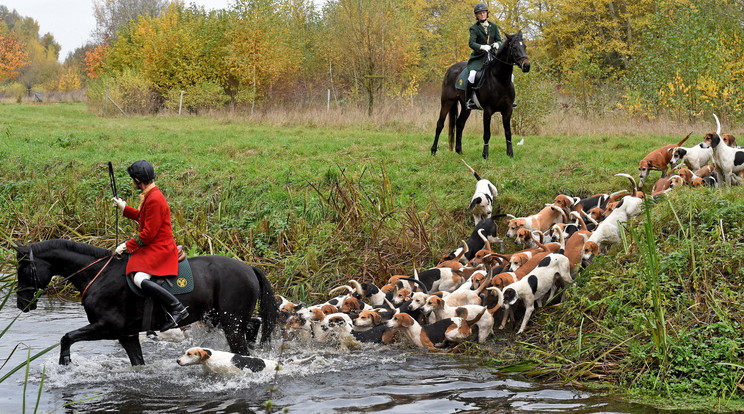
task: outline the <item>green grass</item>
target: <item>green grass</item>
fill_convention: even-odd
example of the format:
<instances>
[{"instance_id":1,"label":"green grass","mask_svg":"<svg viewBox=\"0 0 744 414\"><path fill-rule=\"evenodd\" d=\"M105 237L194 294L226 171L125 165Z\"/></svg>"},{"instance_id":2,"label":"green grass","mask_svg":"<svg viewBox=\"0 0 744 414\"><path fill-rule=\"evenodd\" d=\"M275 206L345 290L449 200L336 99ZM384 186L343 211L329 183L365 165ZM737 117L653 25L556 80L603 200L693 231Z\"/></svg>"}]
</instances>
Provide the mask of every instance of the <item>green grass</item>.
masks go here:
<instances>
[{"instance_id":1,"label":"green grass","mask_svg":"<svg viewBox=\"0 0 744 414\"><path fill-rule=\"evenodd\" d=\"M185 117L99 118L88 113L82 105L0 105L0 239L28 242L62 236L114 249L115 227L106 162L114 162L120 195L132 205L138 201L124 168L137 159L148 159L156 166L156 182L166 195L173 211L175 239L192 254L215 253L230 255L263 267L279 292L304 301L319 301L329 289L352 278L373 278L379 282L393 274L408 273L435 264L436 258L457 247L472 229L472 218L466 209L476 182L460 161L461 157L499 188L495 211L520 215L532 214L561 193L582 197L629 188L628 180L612 176L621 171L637 176L637 161L652 149L679 140L680 136L621 137L614 134L586 136L525 136L525 146L515 146L515 159L505 157L503 136L496 134L491 141L491 159L482 161L480 128L469 128L463 140L463 156L448 151L445 136L435 157L429 154L435 118L427 131L405 122L367 123L333 129L302 122L290 127L254 123L240 116ZM567 302L536 311L524 336L498 332L488 347L471 346L469 353L485 356L492 365L553 381L615 384L635 395L661 395L678 402L682 396L701 398L704 406L731 407L741 403L744 376L741 327L742 310L744 207L741 188L725 189L680 189L651 207L650 222L642 216L626 234L628 246L617 246L596 261L567 292ZM134 233L132 222L120 220L120 238ZM694 131L688 145L698 142L706 131ZM11 250L0 251L7 263L13 263ZM647 190L660 173L652 173Z\"/></svg>"}]
</instances>

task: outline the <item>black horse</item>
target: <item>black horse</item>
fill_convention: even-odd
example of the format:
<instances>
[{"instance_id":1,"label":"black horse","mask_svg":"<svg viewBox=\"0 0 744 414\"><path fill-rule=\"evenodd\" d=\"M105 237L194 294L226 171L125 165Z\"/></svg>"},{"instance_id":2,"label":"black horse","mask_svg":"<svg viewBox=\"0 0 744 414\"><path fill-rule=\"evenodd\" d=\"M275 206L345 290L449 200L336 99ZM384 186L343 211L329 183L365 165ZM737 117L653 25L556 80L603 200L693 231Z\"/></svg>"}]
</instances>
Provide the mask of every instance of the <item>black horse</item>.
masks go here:
<instances>
[{"instance_id":1,"label":"black horse","mask_svg":"<svg viewBox=\"0 0 744 414\"><path fill-rule=\"evenodd\" d=\"M482 155L485 160L489 156L490 125L491 117L496 111L501 113L505 135L507 156L513 157L510 123L515 95L514 87L511 80L514 64L526 73L530 70L530 64L522 38L522 31L514 35L506 35L506 39L498 51L490 50L489 59L484 65L481 86L475 92L483 111L483 120L484 132L483 136L484 146ZM468 99L462 91L455 88L455 84L460 74L466 67L466 62L459 62L450 67L445 74L442 86L440 115L437 124L434 142L431 148L432 155L436 154L439 137L444 125L445 117L450 116L448 131L449 135L449 146L451 151L455 140L455 125L456 127L456 144L454 148L458 154L462 154L462 146L461 142L463 129L471 111L466 107L465 103ZM462 109L459 118L457 104L458 100Z\"/></svg>"},{"instance_id":2,"label":"black horse","mask_svg":"<svg viewBox=\"0 0 744 414\"><path fill-rule=\"evenodd\" d=\"M110 339L118 340L127 352L132 365L144 365L138 332L148 330L142 326L145 299L135 294L128 286L124 275L129 255L113 256L111 251L86 244L57 239L14 247L18 257L17 274L18 281L17 306L25 312L37 308L32 300L39 289L45 289L54 275L63 276L83 294L82 303L91 324L65 334L60 341L61 347L59 363L65 365L70 363L70 347L74 342ZM260 299L259 315L262 321L262 344L268 341L274 328L278 312L271 285L261 270L234 259L223 256L202 256L189 258L194 281L194 291L178 296L189 311L189 317L180 323L184 325L201 320L208 320L223 329L232 353L248 354L250 342L255 341L259 330L251 317L256 304ZM157 311L152 314L152 325L159 326L165 322L165 313Z\"/></svg>"}]
</instances>

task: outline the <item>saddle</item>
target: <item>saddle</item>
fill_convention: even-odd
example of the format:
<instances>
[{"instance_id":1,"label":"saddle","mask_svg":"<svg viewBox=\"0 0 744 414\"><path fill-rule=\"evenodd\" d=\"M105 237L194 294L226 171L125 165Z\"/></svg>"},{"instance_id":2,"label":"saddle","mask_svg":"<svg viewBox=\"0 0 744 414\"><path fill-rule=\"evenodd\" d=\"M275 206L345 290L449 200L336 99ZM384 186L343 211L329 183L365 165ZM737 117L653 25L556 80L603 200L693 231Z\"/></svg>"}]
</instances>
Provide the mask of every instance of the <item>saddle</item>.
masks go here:
<instances>
[{"instance_id":1,"label":"saddle","mask_svg":"<svg viewBox=\"0 0 744 414\"><path fill-rule=\"evenodd\" d=\"M188 261L181 245L177 246L178 252L178 274L173 276L155 276L152 280L160 285L174 295L184 294L193 291L194 287L194 283L190 265ZM126 277L127 283L131 290L140 297L146 297L140 288L136 287L130 277Z\"/></svg>"},{"instance_id":2,"label":"saddle","mask_svg":"<svg viewBox=\"0 0 744 414\"><path fill-rule=\"evenodd\" d=\"M482 83L483 79L484 70L481 70L476 72L475 80L471 86L471 90L475 90L479 89Z\"/></svg>"}]
</instances>

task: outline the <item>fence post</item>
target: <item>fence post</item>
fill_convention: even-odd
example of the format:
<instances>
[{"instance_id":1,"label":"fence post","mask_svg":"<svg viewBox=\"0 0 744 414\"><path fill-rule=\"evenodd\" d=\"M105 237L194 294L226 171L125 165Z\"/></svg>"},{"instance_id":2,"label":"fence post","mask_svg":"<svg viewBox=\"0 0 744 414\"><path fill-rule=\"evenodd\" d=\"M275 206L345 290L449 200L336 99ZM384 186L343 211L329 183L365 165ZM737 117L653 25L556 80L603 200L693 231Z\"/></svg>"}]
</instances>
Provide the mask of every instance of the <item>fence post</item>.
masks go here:
<instances>
[{"instance_id":1,"label":"fence post","mask_svg":"<svg viewBox=\"0 0 744 414\"><path fill-rule=\"evenodd\" d=\"M107 115L108 102L109 98L109 89L107 86L106 95L106 96L104 100L105 105L104 110L104 115Z\"/></svg>"},{"instance_id":2,"label":"fence post","mask_svg":"<svg viewBox=\"0 0 744 414\"><path fill-rule=\"evenodd\" d=\"M329 88L327 91L327 111L328 113L330 109L330 105L331 91Z\"/></svg>"},{"instance_id":3,"label":"fence post","mask_svg":"<svg viewBox=\"0 0 744 414\"><path fill-rule=\"evenodd\" d=\"M108 98L111 102L122 114L122 115L126 115L126 114L118 104L109 96Z\"/></svg>"},{"instance_id":4,"label":"fence post","mask_svg":"<svg viewBox=\"0 0 744 414\"><path fill-rule=\"evenodd\" d=\"M179 107L178 114L181 115L182 108L182 104L184 91L182 90L181 89L180 94Z\"/></svg>"}]
</instances>

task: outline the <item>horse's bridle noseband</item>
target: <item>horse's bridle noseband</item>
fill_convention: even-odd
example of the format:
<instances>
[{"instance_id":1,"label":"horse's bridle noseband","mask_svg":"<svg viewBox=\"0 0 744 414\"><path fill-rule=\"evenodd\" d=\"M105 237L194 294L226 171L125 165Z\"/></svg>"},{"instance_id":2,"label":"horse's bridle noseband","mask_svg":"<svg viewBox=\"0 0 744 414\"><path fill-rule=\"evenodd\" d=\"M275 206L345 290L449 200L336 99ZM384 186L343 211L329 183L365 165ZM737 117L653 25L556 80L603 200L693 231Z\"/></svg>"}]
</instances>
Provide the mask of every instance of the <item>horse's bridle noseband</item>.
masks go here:
<instances>
[{"instance_id":1,"label":"horse's bridle noseband","mask_svg":"<svg viewBox=\"0 0 744 414\"><path fill-rule=\"evenodd\" d=\"M35 263L32 249L29 246L29 254L27 260L31 268L32 279L33 283L33 287L29 286L29 287L22 288L17 290L17 293L28 290L32 290L35 292L41 289L41 283L39 279Z\"/></svg>"},{"instance_id":2,"label":"horse's bridle noseband","mask_svg":"<svg viewBox=\"0 0 744 414\"><path fill-rule=\"evenodd\" d=\"M518 58L514 58L512 53L508 54L512 57L513 61L507 61L497 58L494 51L493 53L489 52L489 59L492 59L507 65L516 66L520 68L522 67L524 61L529 59L526 55ZM512 47L511 39L508 46L510 51Z\"/></svg>"}]
</instances>

